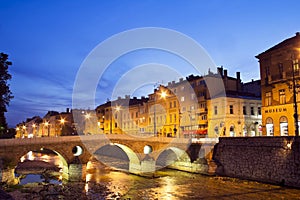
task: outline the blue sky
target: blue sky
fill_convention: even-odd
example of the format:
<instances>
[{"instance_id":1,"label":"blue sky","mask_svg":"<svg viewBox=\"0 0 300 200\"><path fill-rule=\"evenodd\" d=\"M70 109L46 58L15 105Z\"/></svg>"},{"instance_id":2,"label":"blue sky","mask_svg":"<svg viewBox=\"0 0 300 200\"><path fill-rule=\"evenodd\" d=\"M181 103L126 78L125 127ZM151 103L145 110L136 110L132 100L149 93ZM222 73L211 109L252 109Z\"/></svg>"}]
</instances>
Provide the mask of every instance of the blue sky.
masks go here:
<instances>
[{"instance_id":1,"label":"blue sky","mask_svg":"<svg viewBox=\"0 0 300 200\"><path fill-rule=\"evenodd\" d=\"M283 40L294 35L298 31L300 31L299 24L300 16L299 12L300 2L296 0L284 1L233 0L229 1L214 0L206 1L177 1L173 0L157 1L148 0L140 1L128 1L124 0L116 1L76 1L34 0L30 1L0 0L0 51L9 54L9 58L13 63L10 72L12 76L10 83L14 97L6 114L9 125L13 125L35 115L44 116L48 110L64 111L68 107L72 107L72 92L76 75L83 61L98 44L115 34L131 29L146 27L161 27L178 31L196 40L208 53L216 65L221 65L228 70L229 75L235 76L236 71L240 71L243 83L255 79L259 79L259 65L254 56ZM155 51L140 51L123 56L113 63L111 69L107 70L98 89L95 103L102 104L110 97L112 88L120 76L133 66L151 62L166 63L180 69L187 64L172 55ZM164 82L171 81L176 77L167 77ZM188 76L192 71L186 70L183 75Z\"/></svg>"}]
</instances>

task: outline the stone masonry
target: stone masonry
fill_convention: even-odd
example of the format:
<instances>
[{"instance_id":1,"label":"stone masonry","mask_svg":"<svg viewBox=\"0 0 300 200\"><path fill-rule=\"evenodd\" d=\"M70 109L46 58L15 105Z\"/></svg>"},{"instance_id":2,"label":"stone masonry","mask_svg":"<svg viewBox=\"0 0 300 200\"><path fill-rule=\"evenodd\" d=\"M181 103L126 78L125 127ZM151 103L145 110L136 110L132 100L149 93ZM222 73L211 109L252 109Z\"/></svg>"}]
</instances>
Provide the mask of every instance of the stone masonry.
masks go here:
<instances>
[{"instance_id":1,"label":"stone masonry","mask_svg":"<svg viewBox=\"0 0 300 200\"><path fill-rule=\"evenodd\" d=\"M300 187L300 149L299 145L300 139L299 137L253 137L249 138L220 138L219 144L215 146L213 158L217 164L217 174L220 175L245 179L283 185L296 187Z\"/></svg>"}]
</instances>

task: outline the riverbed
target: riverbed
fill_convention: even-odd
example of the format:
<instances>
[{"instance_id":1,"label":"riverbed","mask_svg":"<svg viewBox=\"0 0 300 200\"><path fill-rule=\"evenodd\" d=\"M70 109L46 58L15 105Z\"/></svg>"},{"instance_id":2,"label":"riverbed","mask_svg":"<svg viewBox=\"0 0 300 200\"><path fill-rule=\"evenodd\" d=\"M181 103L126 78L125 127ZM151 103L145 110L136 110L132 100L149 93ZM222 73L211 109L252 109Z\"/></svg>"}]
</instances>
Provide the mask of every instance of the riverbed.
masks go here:
<instances>
[{"instance_id":1,"label":"riverbed","mask_svg":"<svg viewBox=\"0 0 300 200\"><path fill-rule=\"evenodd\" d=\"M15 186L15 189L11 188L3 188L17 200L40 199L128 199L163 199L172 200L209 199L264 199L300 199L300 189L283 187L275 185L224 177L208 176L167 169L162 169L157 172L155 178L149 178L138 176L121 171L116 171L96 160L89 164L85 181L73 183L66 182L59 180L59 176L48 177L47 181L37 174L28 174L27 177L22 179L19 186ZM117 166L121 166L121 160ZM31 180L27 179L31 176ZM122 166L127 166L124 163ZM118 163L116 160L114 163Z\"/></svg>"}]
</instances>

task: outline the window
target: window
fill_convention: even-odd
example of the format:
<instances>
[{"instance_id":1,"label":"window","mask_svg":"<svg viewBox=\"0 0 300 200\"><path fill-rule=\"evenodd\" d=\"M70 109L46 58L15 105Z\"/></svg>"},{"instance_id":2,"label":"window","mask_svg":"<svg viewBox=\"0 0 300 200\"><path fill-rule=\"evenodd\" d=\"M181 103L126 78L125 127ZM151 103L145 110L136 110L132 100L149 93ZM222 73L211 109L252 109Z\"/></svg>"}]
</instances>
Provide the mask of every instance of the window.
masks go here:
<instances>
[{"instance_id":1,"label":"window","mask_svg":"<svg viewBox=\"0 0 300 200\"><path fill-rule=\"evenodd\" d=\"M265 105L267 106L271 106L272 102L272 93L270 92L266 92L265 96L266 94L265 99Z\"/></svg>"},{"instance_id":2,"label":"window","mask_svg":"<svg viewBox=\"0 0 300 200\"><path fill-rule=\"evenodd\" d=\"M119 127L118 126L116 122L115 124L115 128Z\"/></svg>"},{"instance_id":3,"label":"window","mask_svg":"<svg viewBox=\"0 0 300 200\"><path fill-rule=\"evenodd\" d=\"M181 98L181 102L184 102L185 99L183 95Z\"/></svg>"},{"instance_id":4,"label":"window","mask_svg":"<svg viewBox=\"0 0 300 200\"><path fill-rule=\"evenodd\" d=\"M190 120L193 121L196 119L195 114L191 114L190 116Z\"/></svg>"},{"instance_id":5,"label":"window","mask_svg":"<svg viewBox=\"0 0 300 200\"><path fill-rule=\"evenodd\" d=\"M284 64L280 63L278 65L279 74L281 79L283 78L283 74L282 76L283 72L283 65Z\"/></svg>"},{"instance_id":6,"label":"window","mask_svg":"<svg viewBox=\"0 0 300 200\"><path fill-rule=\"evenodd\" d=\"M254 108L255 107L251 106L251 115L254 115Z\"/></svg>"},{"instance_id":7,"label":"window","mask_svg":"<svg viewBox=\"0 0 300 200\"><path fill-rule=\"evenodd\" d=\"M176 108L176 101L173 102L174 108Z\"/></svg>"},{"instance_id":8,"label":"window","mask_svg":"<svg viewBox=\"0 0 300 200\"><path fill-rule=\"evenodd\" d=\"M181 90L182 92L185 88L183 85L181 88Z\"/></svg>"},{"instance_id":9,"label":"window","mask_svg":"<svg viewBox=\"0 0 300 200\"><path fill-rule=\"evenodd\" d=\"M285 90L283 89L281 90L279 90L279 103L281 104L285 104L286 102Z\"/></svg>"},{"instance_id":10,"label":"window","mask_svg":"<svg viewBox=\"0 0 300 200\"><path fill-rule=\"evenodd\" d=\"M246 108L246 106L243 106L243 115L247 115Z\"/></svg>"},{"instance_id":11,"label":"window","mask_svg":"<svg viewBox=\"0 0 300 200\"><path fill-rule=\"evenodd\" d=\"M233 105L230 105L230 114L234 114L233 109Z\"/></svg>"},{"instance_id":12,"label":"window","mask_svg":"<svg viewBox=\"0 0 300 200\"><path fill-rule=\"evenodd\" d=\"M190 108L190 110L194 110L195 109L194 105L191 105Z\"/></svg>"},{"instance_id":13,"label":"window","mask_svg":"<svg viewBox=\"0 0 300 200\"><path fill-rule=\"evenodd\" d=\"M191 96L191 100L195 100L195 93L192 93Z\"/></svg>"},{"instance_id":14,"label":"window","mask_svg":"<svg viewBox=\"0 0 300 200\"><path fill-rule=\"evenodd\" d=\"M138 117L138 112L136 112L136 117Z\"/></svg>"},{"instance_id":15,"label":"window","mask_svg":"<svg viewBox=\"0 0 300 200\"><path fill-rule=\"evenodd\" d=\"M170 123L172 123L172 114L169 115Z\"/></svg>"},{"instance_id":16,"label":"window","mask_svg":"<svg viewBox=\"0 0 300 200\"><path fill-rule=\"evenodd\" d=\"M201 118L203 120L207 120L207 115L202 115Z\"/></svg>"},{"instance_id":17,"label":"window","mask_svg":"<svg viewBox=\"0 0 300 200\"><path fill-rule=\"evenodd\" d=\"M172 102L170 102L169 105L170 108L172 108Z\"/></svg>"},{"instance_id":18,"label":"window","mask_svg":"<svg viewBox=\"0 0 300 200\"><path fill-rule=\"evenodd\" d=\"M293 67L294 71L299 71L299 66L298 59L294 59L296 60L293 60Z\"/></svg>"},{"instance_id":19,"label":"window","mask_svg":"<svg viewBox=\"0 0 300 200\"><path fill-rule=\"evenodd\" d=\"M214 114L217 115L218 114L217 110L217 106L214 106Z\"/></svg>"},{"instance_id":20,"label":"window","mask_svg":"<svg viewBox=\"0 0 300 200\"><path fill-rule=\"evenodd\" d=\"M258 115L261 115L261 107L258 107Z\"/></svg>"}]
</instances>

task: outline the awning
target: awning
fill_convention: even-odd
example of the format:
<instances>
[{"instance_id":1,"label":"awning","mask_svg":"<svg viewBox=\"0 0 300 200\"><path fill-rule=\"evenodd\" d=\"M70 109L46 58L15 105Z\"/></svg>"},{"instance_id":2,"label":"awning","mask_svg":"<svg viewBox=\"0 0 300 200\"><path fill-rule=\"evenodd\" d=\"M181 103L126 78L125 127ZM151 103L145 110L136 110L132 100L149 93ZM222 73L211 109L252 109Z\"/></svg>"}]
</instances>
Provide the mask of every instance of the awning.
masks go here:
<instances>
[{"instance_id":1,"label":"awning","mask_svg":"<svg viewBox=\"0 0 300 200\"><path fill-rule=\"evenodd\" d=\"M183 134L188 135L190 135L195 134L193 135L198 134L203 135L207 134L207 129L199 129L195 130L187 130L183 131Z\"/></svg>"}]
</instances>

